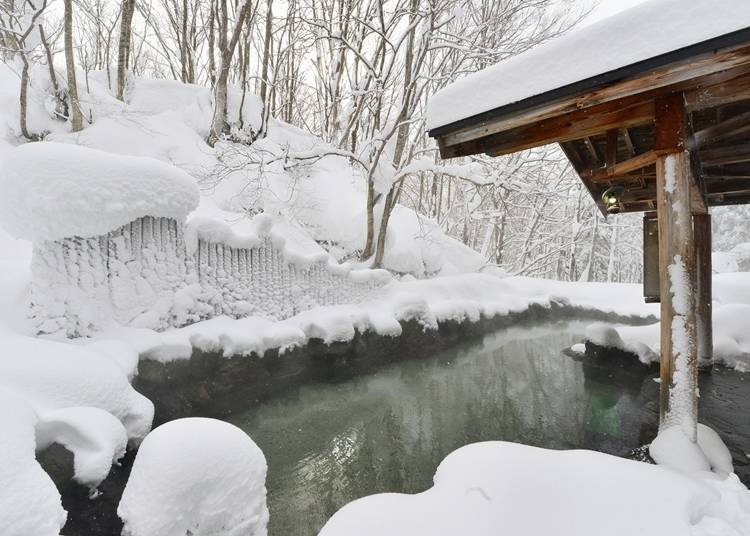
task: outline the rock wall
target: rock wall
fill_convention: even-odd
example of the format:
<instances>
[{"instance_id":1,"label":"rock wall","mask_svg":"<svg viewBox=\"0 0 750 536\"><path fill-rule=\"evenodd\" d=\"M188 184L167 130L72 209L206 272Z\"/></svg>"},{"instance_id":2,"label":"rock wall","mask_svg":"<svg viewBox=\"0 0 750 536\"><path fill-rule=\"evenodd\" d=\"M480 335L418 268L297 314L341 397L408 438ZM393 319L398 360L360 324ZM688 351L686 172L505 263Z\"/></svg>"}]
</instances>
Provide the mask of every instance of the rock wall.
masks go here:
<instances>
[{"instance_id":1,"label":"rock wall","mask_svg":"<svg viewBox=\"0 0 750 536\"><path fill-rule=\"evenodd\" d=\"M280 320L316 306L361 302L389 280L387 272L372 270L352 272L349 268L321 260L308 264L290 262L268 236L263 238L255 248L236 248L223 243L199 239L193 253L186 246L184 224L169 218L143 217L105 235L85 238L77 237L34 243L30 313L37 333L65 337L87 336L100 329L115 324L160 330L222 315L235 318L254 315Z\"/></svg>"}]
</instances>

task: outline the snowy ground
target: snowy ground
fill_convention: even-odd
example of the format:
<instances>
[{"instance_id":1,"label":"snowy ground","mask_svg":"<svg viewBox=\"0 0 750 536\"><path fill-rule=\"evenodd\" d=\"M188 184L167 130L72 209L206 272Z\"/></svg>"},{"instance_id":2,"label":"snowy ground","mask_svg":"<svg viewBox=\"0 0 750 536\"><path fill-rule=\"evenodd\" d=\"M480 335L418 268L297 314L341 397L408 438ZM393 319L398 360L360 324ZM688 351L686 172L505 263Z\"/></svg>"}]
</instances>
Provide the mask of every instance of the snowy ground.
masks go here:
<instances>
[{"instance_id":1,"label":"snowy ground","mask_svg":"<svg viewBox=\"0 0 750 536\"><path fill-rule=\"evenodd\" d=\"M717 274L713 277L713 360L740 371L750 371L750 331L748 324L750 317L750 273L743 272ZM603 324L593 324L587 331L587 337L594 343L608 347L614 347L634 353L645 363L658 362L660 330L659 323L645 326L615 326Z\"/></svg>"},{"instance_id":2,"label":"snowy ground","mask_svg":"<svg viewBox=\"0 0 750 536\"><path fill-rule=\"evenodd\" d=\"M413 495L387 493L366 497L350 503L334 515L320 532L320 536L410 536L414 535L453 536L464 534L475 536L519 535L536 536L640 535L743 536L750 534L750 494L734 474L724 480L707 471L688 475L664 468L591 451L556 451L503 442L487 442L469 445L450 454L438 467L432 489Z\"/></svg>"},{"instance_id":3,"label":"snowy ground","mask_svg":"<svg viewBox=\"0 0 750 536\"><path fill-rule=\"evenodd\" d=\"M303 345L311 338L321 339L327 343L352 340L356 331L373 331L381 335L398 336L401 332L400 321L416 319L427 328L436 328L441 321L471 321L525 311L532 305L549 306L551 302L563 303L590 312L596 311L643 318L655 315L659 311L652 305L643 304L636 285L607 286L595 283L566 283L518 277L502 279L492 275L466 274L423 280L394 281L384 288L376 299L360 304L319 307L278 322L259 317L235 319L220 317L176 329L160 332L144 329L116 327L99 333L99 338L127 341L136 347L141 356L161 361L189 358L194 347L206 351L221 351L225 356L254 353L261 354L271 348L287 348Z\"/></svg>"}]
</instances>

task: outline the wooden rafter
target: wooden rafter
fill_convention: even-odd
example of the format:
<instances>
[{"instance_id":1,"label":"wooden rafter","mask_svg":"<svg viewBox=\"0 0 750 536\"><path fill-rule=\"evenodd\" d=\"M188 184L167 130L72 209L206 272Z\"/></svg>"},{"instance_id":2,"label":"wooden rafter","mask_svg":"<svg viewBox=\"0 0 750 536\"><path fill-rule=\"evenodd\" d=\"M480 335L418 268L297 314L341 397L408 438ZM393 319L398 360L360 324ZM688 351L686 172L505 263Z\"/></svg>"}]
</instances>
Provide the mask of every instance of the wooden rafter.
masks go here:
<instances>
[{"instance_id":1,"label":"wooden rafter","mask_svg":"<svg viewBox=\"0 0 750 536\"><path fill-rule=\"evenodd\" d=\"M700 156L702 164L707 167L740 163L750 162L750 144L745 143L740 145L732 146L711 148L700 151Z\"/></svg>"},{"instance_id":2,"label":"wooden rafter","mask_svg":"<svg viewBox=\"0 0 750 536\"><path fill-rule=\"evenodd\" d=\"M740 134L750 132L750 112L747 112L731 117L714 125L701 129L693 134L692 142L692 146L696 148L703 147L710 143L731 138Z\"/></svg>"},{"instance_id":3,"label":"wooden rafter","mask_svg":"<svg viewBox=\"0 0 750 536\"><path fill-rule=\"evenodd\" d=\"M629 159L617 163L613 165L586 171L581 174L596 182L610 180L616 178L621 178L634 171L641 169L650 165L654 165L660 153L657 151L652 150Z\"/></svg>"}]
</instances>

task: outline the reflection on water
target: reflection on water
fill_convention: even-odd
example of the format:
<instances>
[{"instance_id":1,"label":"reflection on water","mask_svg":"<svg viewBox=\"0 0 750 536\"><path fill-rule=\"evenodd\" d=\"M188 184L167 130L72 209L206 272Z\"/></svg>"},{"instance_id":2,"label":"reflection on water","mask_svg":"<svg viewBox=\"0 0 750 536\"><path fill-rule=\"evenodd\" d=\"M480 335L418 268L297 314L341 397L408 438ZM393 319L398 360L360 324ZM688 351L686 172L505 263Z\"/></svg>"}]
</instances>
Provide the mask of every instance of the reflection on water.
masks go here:
<instances>
[{"instance_id":1,"label":"reflection on water","mask_svg":"<svg viewBox=\"0 0 750 536\"><path fill-rule=\"evenodd\" d=\"M418 492L430 487L436 467L448 453L470 442L499 439L552 448L590 448L620 454L638 446L641 422L639 396L643 377L615 377L607 371L585 371L584 365L562 354L561 350L582 339L583 325L570 324L503 331L486 337L483 341L443 352L433 358L401 362L374 373L335 383L311 385L232 419L234 423L245 429L264 451L269 463L268 482L271 536L314 535L337 509L356 498L379 492Z\"/></svg>"}]
</instances>

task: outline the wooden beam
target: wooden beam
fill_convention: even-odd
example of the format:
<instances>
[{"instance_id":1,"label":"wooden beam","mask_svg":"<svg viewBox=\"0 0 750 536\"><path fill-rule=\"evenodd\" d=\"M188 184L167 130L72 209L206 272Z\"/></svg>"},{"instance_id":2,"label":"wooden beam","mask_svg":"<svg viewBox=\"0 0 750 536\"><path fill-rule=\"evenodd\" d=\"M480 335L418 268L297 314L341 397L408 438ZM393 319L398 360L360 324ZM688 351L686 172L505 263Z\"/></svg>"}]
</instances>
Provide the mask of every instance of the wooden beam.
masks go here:
<instances>
[{"instance_id":1,"label":"wooden beam","mask_svg":"<svg viewBox=\"0 0 750 536\"><path fill-rule=\"evenodd\" d=\"M631 157L636 155L636 149L634 145L630 134L629 129L625 128L621 130L623 130L623 138L625 142L626 146Z\"/></svg>"},{"instance_id":2,"label":"wooden beam","mask_svg":"<svg viewBox=\"0 0 750 536\"><path fill-rule=\"evenodd\" d=\"M696 132L693 135L691 144L692 148L699 148L716 141L730 138L737 135L750 132L750 112L746 112L730 118Z\"/></svg>"},{"instance_id":3,"label":"wooden beam","mask_svg":"<svg viewBox=\"0 0 750 536\"><path fill-rule=\"evenodd\" d=\"M693 181L689 153L684 148L686 133L686 118L683 95L678 94L656 103L656 125L655 150L673 151L656 159L657 177L656 185L659 243L659 261L661 313L660 404L660 428L679 425L693 442L697 437L697 352L695 330L695 255L690 191ZM680 372L680 382L674 382L675 372Z\"/></svg>"},{"instance_id":4,"label":"wooden beam","mask_svg":"<svg viewBox=\"0 0 750 536\"><path fill-rule=\"evenodd\" d=\"M606 132L606 165L608 169L614 167L617 162L618 138L618 129L611 129Z\"/></svg>"},{"instance_id":5,"label":"wooden beam","mask_svg":"<svg viewBox=\"0 0 750 536\"><path fill-rule=\"evenodd\" d=\"M582 140L590 156L592 161L596 163L600 162L599 155L593 142L590 137L586 137Z\"/></svg>"},{"instance_id":6,"label":"wooden beam","mask_svg":"<svg viewBox=\"0 0 750 536\"><path fill-rule=\"evenodd\" d=\"M694 214L693 219L695 247L696 275L697 290L696 295L696 323L697 345L697 356L699 363L710 364L713 355L712 320L712 275L711 252L712 248L711 229L711 217L707 214Z\"/></svg>"},{"instance_id":7,"label":"wooden beam","mask_svg":"<svg viewBox=\"0 0 750 536\"><path fill-rule=\"evenodd\" d=\"M686 108L688 112L696 111L709 108L714 108L743 101L750 100L750 75L745 67L711 75L709 84L685 92Z\"/></svg>"},{"instance_id":8,"label":"wooden beam","mask_svg":"<svg viewBox=\"0 0 750 536\"><path fill-rule=\"evenodd\" d=\"M706 181L706 195L727 194L742 194L746 193L750 194L750 179L736 179L718 180L710 179Z\"/></svg>"},{"instance_id":9,"label":"wooden beam","mask_svg":"<svg viewBox=\"0 0 750 536\"><path fill-rule=\"evenodd\" d=\"M608 103L599 108L579 111L492 135L480 140L484 152L492 156L503 155L547 144L565 142L601 134L613 128L637 126L654 123L654 106L652 100L623 106L619 103Z\"/></svg>"},{"instance_id":10,"label":"wooden beam","mask_svg":"<svg viewBox=\"0 0 750 536\"><path fill-rule=\"evenodd\" d=\"M627 174L650 165L654 165L659 155L659 152L652 150L624 161L622 161L613 165L584 172L585 175L589 177L595 182L611 180L615 177Z\"/></svg>"},{"instance_id":11,"label":"wooden beam","mask_svg":"<svg viewBox=\"0 0 750 536\"><path fill-rule=\"evenodd\" d=\"M696 78L704 77L739 67L750 65L750 45L740 45L700 55L660 68L581 94L562 98L555 101L515 112L493 119L487 120L440 135L448 146L456 145L562 115L641 94L651 92L650 98L654 98L660 89L669 87L673 90L685 90L694 87Z\"/></svg>"},{"instance_id":12,"label":"wooden beam","mask_svg":"<svg viewBox=\"0 0 750 536\"><path fill-rule=\"evenodd\" d=\"M660 280L658 240L658 222L655 213L645 213L643 219L643 294L644 298L647 303L656 303L660 301Z\"/></svg>"},{"instance_id":13,"label":"wooden beam","mask_svg":"<svg viewBox=\"0 0 750 536\"><path fill-rule=\"evenodd\" d=\"M716 196L711 196L707 199L710 206L726 206L741 205L750 204L750 195L717 194Z\"/></svg>"},{"instance_id":14,"label":"wooden beam","mask_svg":"<svg viewBox=\"0 0 750 536\"><path fill-rule=\"evenodd\" d=\"M607 214L606 209L601 199L601 193L592 188L592 184L581 177L583 183L599 209L601 214L606 218ZM570 143L560 143L561 148L568 159L573 162L579 156Z\"/></svg>"},{"instance_id":15,"label":"wooden beam","mask_svg":"<svg viewBox=\"0 0 750 536\"><path fill-rule=\"evenodd\" d=\"M746 162L750 162L750 144L741 144L736 146L709 148L699 152L702 165L707 167L740 163Z\"/></svg>"}]
</instances>

